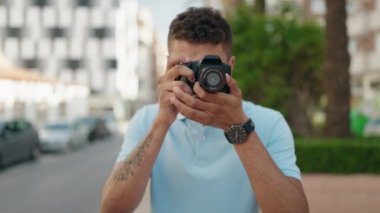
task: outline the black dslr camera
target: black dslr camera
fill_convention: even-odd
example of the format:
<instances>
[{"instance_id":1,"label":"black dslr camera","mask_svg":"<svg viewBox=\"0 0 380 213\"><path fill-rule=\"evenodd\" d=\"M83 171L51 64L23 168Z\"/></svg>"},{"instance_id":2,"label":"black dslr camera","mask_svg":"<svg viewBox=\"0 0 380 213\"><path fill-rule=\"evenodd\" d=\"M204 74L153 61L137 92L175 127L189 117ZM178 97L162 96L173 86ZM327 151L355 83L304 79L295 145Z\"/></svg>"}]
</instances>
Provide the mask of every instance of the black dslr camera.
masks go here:
<instances>
[{"instance_id":1,"label":"black dslr camera","mask_svg":"<svg viewBox=\"0 0 380 213\"><path fill-rule=\"evenodd\" d=\"M230 91L228 86L226 83L226 78L225 73L231 75L231 69L230 65L223 63L219 57L215 55L206 55L200 62L196 61L193 61L181 64L182 65L186 66L192 70L194 74L195 80L199 82L200 86L205 90L210 93L214 93L221 92L229 94ZM180 76L175 80L180 80L186 83L193 90L194 83L190 82L185 76Z\"/></svg>"}]
</instances>

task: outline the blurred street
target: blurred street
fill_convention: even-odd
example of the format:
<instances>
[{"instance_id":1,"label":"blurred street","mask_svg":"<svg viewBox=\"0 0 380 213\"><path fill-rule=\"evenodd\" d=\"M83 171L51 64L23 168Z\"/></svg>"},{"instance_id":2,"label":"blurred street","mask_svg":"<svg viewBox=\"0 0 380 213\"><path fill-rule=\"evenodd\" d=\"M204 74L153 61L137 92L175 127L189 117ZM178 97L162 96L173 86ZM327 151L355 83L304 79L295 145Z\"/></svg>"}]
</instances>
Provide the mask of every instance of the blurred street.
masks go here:
<instances>
[{"instance_id":1,"label":"blurred street","mask_svg":"<svg viewBox=\"0 0 380 213\"><path fill-rule=\"evenodd\" d=\"M75 212L86 213L99 212L99 204L101 193L101 189L112 167L121 144L122 138L119 134L105 141L98 141L93 145L65 154L48 154L40 157L39 162L25 163L7 168L0 172L0 200L1 212L12 213L26 212L33 213L60 213ZM376 212L380 207L380 176L364 175L338 175L316 174L304 174L303 179L303 184L309 203L311 212L364 212ZM149 185L142 202L135 213L150 213L149 196Z\"/></svg>"},{"instance_id":2,"label":"blurred street","mask_svg":"<svg viewBox=\"0 0 380 213\"><path fill-rule=\"evenodd\" d=\"M112 167L121 144L121 136L115 136L105 141L98 141L81 149L62 154L49 154L41 156L39 161L30 163L28 162L7 168L0 172L0 204L1 208L0 212L9 213L18 213L22 212L37 213L66 213L70 212L85 213L90 213L99 212L101 189Z\"/></svg>"},{"instance_id":3,"label":"blurred street","mask_svg":"<svg viewBox=\"0 0 380 213\"><path fill-rule=\"evenodd\" d=\"M320 213L318 212L331 213L355 213L359 212L372 213L379 212L380 206L380 175L365 175L361 174L351 175L340 175L318 174L308 174L303 176L303 183L309 204L311 212Z\"/></svg>"}]
</instances>

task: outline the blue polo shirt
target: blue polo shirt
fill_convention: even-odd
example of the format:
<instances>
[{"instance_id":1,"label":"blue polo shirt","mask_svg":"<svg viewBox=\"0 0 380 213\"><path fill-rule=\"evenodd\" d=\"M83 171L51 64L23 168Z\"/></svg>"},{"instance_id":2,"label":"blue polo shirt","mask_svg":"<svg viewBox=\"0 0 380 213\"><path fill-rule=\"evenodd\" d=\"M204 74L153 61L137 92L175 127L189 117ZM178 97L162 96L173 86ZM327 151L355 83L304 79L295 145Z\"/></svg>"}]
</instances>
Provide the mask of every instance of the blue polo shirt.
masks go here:
<instances>
[{"instance_id":1,"label":"blue polo shirt","mask_svg":"<svg viewBox=\"0 0 380 213\"><path fill-rule=\"evenodd\" d=\"M222 213L229 213L233 212L244 213L258 212L258 205L245 170L233 146L229 144L224 135L223 130L208 126L204 126L183 116L179 115L168 131L162 147L154 165L151 176L151 206L152 212L163 213L211 213L215 212ZM246 114L252 119L256 126L256 131L262 142L276 164L285 175L300 179L300 172L296 164L296 159L292 134L287 122L279 112L248 102L243 102L243 108ZM126 159L130 153L143 138L149 130L158 110L158 104L143 107L136 113L129 123L127 132L117 162Z\"/></svg>"}]
</instances>

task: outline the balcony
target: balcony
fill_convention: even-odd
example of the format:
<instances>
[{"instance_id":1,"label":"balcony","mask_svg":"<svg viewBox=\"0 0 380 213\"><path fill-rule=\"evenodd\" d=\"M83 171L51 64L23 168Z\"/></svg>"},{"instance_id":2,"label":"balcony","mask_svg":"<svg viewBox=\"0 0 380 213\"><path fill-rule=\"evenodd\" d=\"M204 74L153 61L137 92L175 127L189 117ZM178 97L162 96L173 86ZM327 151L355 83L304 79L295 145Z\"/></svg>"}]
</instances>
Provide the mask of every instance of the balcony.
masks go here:
<instances>
[{"instance_id":1,"label":"balcony","mask_svg":"<svg viewBox=\"0 0 380 213\"><path fill-rule=\"evenodd\" d=\"M348 27L348 33L350 37L355 37L367 32L371 31L375 31L380 29L380 11L375 11L371 13L363 13L363 12L350 16L347 23Z\"/></svg>"},{"instance_id":2,"label":"balcony","mask_svg":"<svg viewBox=\"0 0 380 213\"><path fill-rule=\"evenodd\" d=\"M372 72L379 73L380 75L380 59L379 61L380 56L380 52L371 52L373 53L368 53L367 55L363 53L359 53L351 54L351 58L350 73L353 75L359 75L364 73L365 72Z\"/></svg>"},{"instance_id":3,"label":"balcony","mask_svg":"<svg viewBox=\"0 0 380 213\"><path fill-rule=\"evenodd\" d=\"M365 69L365 55L362 53L353 53L355 54L351 54L350 75L359 75L363 73Z\"/></svg>"}]
</instances>

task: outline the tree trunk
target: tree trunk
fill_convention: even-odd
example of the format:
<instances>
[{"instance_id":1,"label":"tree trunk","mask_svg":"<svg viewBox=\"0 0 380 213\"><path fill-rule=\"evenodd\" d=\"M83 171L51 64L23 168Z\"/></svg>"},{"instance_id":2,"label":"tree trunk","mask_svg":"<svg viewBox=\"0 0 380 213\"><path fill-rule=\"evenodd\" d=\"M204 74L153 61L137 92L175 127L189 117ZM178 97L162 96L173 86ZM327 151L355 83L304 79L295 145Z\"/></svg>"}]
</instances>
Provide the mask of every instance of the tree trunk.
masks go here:
<instances>
[{"instance_id":1,"label":"tree trunk","mask_svg":"<svg viewBox=\"0 0 380 213\"><path fill-rule=\"evenodd\" d=\"M266 10L266 4L265 0L255 0L254 7L255 12L257 12L259 14L265 14Z\"/></svg>"},{"instance_id":2,"label":"tree trunk","mask_svg":"<svg viewBox=\"0 0 380 213\"><path fill-rule=\"evenodd\" d=\"M291 65L293 71L289 79L290 86L293 94L287 99L287 119L292 130L295 136L300 136L302 137L311 136L312 130L311 120L308 114L308 110L313 106L313 101L311 97L310 91L301 83L304 79L303 78L303 73L306 72L302 70L302 65L296 61L296 62Z\"/></svg>"},{"instance_id":3,"label":"tree trunk","mask_svg":"<svg viewBox=\"0 0 380 213\"><path fill-rule=\"evenodd\" d=\"M307 21L311 19L311 3L310 1L312 0L304 0L303 3L304 20Z\"/></svg>"},{"instance_id":4,"label":"tree trunk","mask_svg":"<svg viewBox=\"0 0 380 213\"><path fill-rule=\"evenodd\" d=\"M290 126L295 136L305 137L313 135L312 134L312 128L311 121L308 115L307 108L310 106L308 102L307 104L308 96L307 98L308 95L306 91L296 90L298 91L293 91L294 95L290 97L287 104L288 104L288 113L287 118Z\"/></svg>"},{"instance_id":5,"label":"tree trunk","mask_svg":"<svg viewBox=\"0 0 380 213\"><path fill-rule=\"evenodd\" d=\"M346 137L350 135L349 122L350 100L349 68L350 59L347 47L348 41L346 22L346 0L325 0L326 8L326 30L325 34L326 44L325 52L324 75L325 88L327 97L326 122L326 132L327 136L338 137Z\"/></svg>"}]
</instances>

